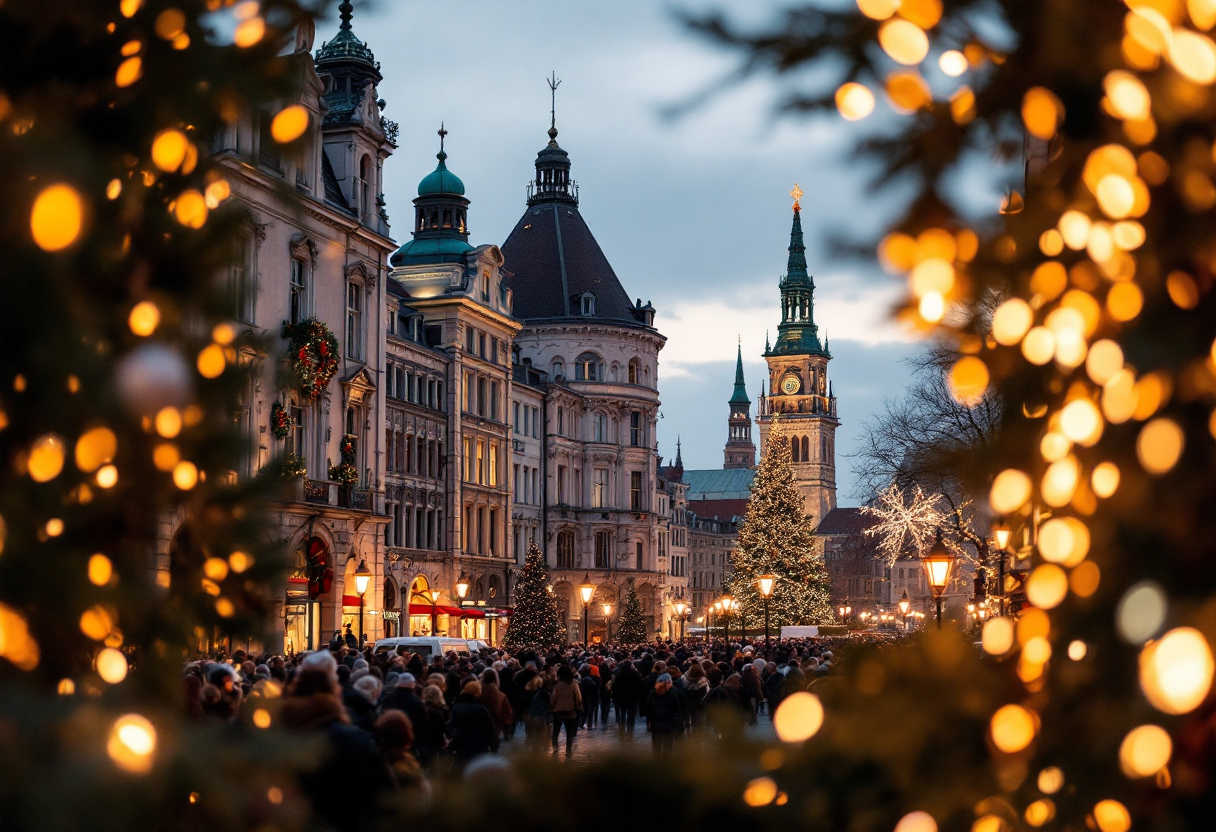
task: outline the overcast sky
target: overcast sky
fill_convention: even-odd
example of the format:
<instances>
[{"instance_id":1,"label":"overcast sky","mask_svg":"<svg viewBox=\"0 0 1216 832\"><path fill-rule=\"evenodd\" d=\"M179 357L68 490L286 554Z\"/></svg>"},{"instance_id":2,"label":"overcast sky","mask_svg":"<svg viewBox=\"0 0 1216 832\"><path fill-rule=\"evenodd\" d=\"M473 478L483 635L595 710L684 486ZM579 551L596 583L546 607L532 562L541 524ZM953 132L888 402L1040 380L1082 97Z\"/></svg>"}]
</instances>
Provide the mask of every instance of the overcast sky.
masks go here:
<instances>
[{"instance_id":1,"label":"overcast sky","mask_svg":"<svg viewBox=\"0 0 1216 832\"><path fill-rule=\"evenodd\" d=\"M688 33L672 10L709 7L703 2L505 0L381 0L356 7L354 32L369 43L382 65L386 116L400 123L400 147L386 165L385 192L396 236L405 241L417 182L434 168L441 120L447 127L448 165L467 185L471 243L502 243L525 208L525 187L549 125L549 92L544 79L556 70L559 142L570 154L582 212L630 297L654 302L657 328L670 339L660 355L660 454L674 457L677 434L683 438L683 458L687 468L721 468L737 337L741 338L749 393L755 402L764 374L763 349L767 330L775 336L779 317L777 280L785 268L791 218L789 189L801 184L808 261L816 284L815 317L835 356L828 369L838 400L837 478L840 505L856 505L848 455L865 421L907 383L902 357L915 348L915 340L886 317L902 286L870 264L832 258L831 241L865 236L890 215L890 194L876 199L865 191L866 173L847 158L858 133L836 117L778 118L773 114L782 86L766 77L728 88L676 120L664 116L665 107L689 100L731 72L738 59ZM775 13L781 3L730 3L754 17ZM335 20L318 26L318 45L336 31Z\"/></svg>"}]
</instances>

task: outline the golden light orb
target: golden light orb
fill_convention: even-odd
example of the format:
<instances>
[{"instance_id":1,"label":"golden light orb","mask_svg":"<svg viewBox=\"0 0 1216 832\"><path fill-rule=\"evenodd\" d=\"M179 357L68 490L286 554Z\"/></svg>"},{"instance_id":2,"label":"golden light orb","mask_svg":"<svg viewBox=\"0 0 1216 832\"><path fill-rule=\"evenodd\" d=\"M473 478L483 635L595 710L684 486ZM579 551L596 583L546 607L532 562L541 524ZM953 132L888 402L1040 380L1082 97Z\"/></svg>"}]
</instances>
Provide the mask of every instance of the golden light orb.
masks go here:
<instances>
[{"instance_id":1,"label":"golden light orb","mask_svg":"<svg viewBox=\"0 0 1216 832\"><path fill-rule=\"evenodd\" d=\"M994 512L998 514L1010 514L1020 509L1030 498L1032 486L1029 476L1017 469L1005 469L995 478L990 491L990 503Z\"/></svg>"},{"instance_id":2,"label":"golden light orb","mask_svg":"<svg viewBox=\"0 0 1216 832\"><path fill-rule=\"evenodd\" d=\"M1160 726L1149 724L1136 727L1127 734L1121 744L1119 752L1120 768L1130 779L1152 777L1168 764L1172 753L1172 741L1168 733Z\"/></svg>"},{"instance_id":3,"label":"golden light orb","mask_svg":"<svg viewBox=\"0 0 1216 832\"><path fill-rule=\"evenodd\" d=\"M1131 818L1130 813L1124 805L1115 799L1107 799L1099 802L1094 806L1092 815L1099 832L1128 832L1131 828Z\"/></svg>"},{"instance_id":4,"label":"golden light orb","mask_svg":"<svg viewBox=\"0 0 1216 832\"><path fill-rule=\"evenodd\" d=\"M58 183L44 188L35 199L30 215L30 226L34 242L45 251L52 252L62 250L76 241L82 230L85 209L83 199L75 189L66 184Z\"/></svg>"},{"instance_id":5,"label":"golden light orb","mask_svg":"<svg viewBox=\"0 0 1216 832\"><path fill-rule=\"evenodd\" d=\"M875 104L874 94L865 86L855 82L848 82L839 87L834 95L837 108L843 118L849 121L855 121L865 118L873 111Z\"/></svg>"},{"instance_id":6,"label":"golden light orb","mask_svg":"<svg viewBox=\"0 0 1216 832\"><path fill-rule=\"evenodd\" d=\"M128 673L128 662L123 653L116 649L108 647L101 650L98 654L95 661L95 669L103 681L109 684L117 684L123 681Z\"/></svg>"},{"instance_id":7,"label":"golden light orb","mask_svg":"<svg viewBox=\"0 0 1216 832\"><path fill-rule=\"evenodd\" d=\"M186 158L190 141L184 132L175 128L171 128L160 131L154 138L151 151L152 161L161 170L167 172L174 172L181 168Z\"/></svg>"},{"instance_id":8,"label":"golden light orb","mask_svg":"<svg viewBox=\"0 0 1216 832\"><path fill-rule=\"evenodd\" d=\"M190 490L197 484L199 472L196 466L191 462L183 460L175 465L172 472L172 477L175 485L182 490Z\"/></svg>"},{"instance_id":9,"label":"golden light orb","mask_svg":"<svg viewBox=\"0 0 1216 832\"><path fill-rule=\"evenodd\" d=\"M108 557L100 553L95 553L89 559L87 566L87 571L88 577L91 583L97 586L104 586L109 583L113 575L113 570L112 563Z\"/></svg>"},{"instance_id":10,"label":"golden light orb","mask_svg":"<svg viewBox=\"0 0 1216 832\"><path fill-rule=\"evenodd\" d=\"M879 44L890 58L898 63L909 66L919 64L927 56L929 48L929 40L924 30L910 21L903 19L893 19L883 24L878 33Z\"/></svg>"},{"instance_id":11,"label":"golden light orb","mask_svg":"<svg viewBox=\"0 0 1216 832\"><path fill-rule=\"evenodd\" d=\"M63 440L55 434L45 434L34 441L30 449L27 465L30 477L36 482L43 483L55 479L63 469L65 458L65 448Z\"/></svg>"},{"instance_id":12,"label":"golden light orb","mask_svg":"<svg viewBox=\"0 0 1216 832\"><path fill-rule=\"evenodd\" d=\"M1030 745L1037 732L1036 718L1028 709L1016 704L1010 704L1002 707L995 712L990 721L990 735L995 746L1001 751L1008 754L1020 752Z\"/></svg>"},{"instance_id":13,"label":"golden light orb","mask_svg":"<svg viewBox=\"0 0 1216 832\"><path fill-rule=\"evenodd\" d=\"M1171 470L1179 460L1185 445L1185 436L1182 429L1177 422L1167 418L1157 418L1145 424L1138 437L1136 448L1138 457L1142 467L1150 474L1161 475Z\"/></svg>"},{"instance_id":14,"label":"golden light orb","mask_svg":"<svg viewBox=\"0 0 1216 832\"><path fill-rule=\"evenodd\" d=\"M157 737L155 729L150 721L141 715L132 713L120 717L112 726L107 744L107 752L111 759L121 768L132 773L143 774L151 769L157 742Z\"/></svg>"},{"instance_id":15,"label":"golden light orb","mask_svg":"<svg viewBox=\"0 0 1216 832\"><path fill-rule=\"evenodd\" d=\"M992 330L993 336L998 343L1007 346L1013 346L1019 343L1029 330L1033 323L1034 317L1034 311L1027 302L1020 298L1010 298L999 305L994 312L992 320Z\"/></svg>"},{"instance_id":16,"label":"golden light orb","mask_svg":"<svg viewBox=\"0 0 1216 832\"><path fill-rule=\"evenodd\" d=\"M1091 476L1091 486L1096 496L1103 498L1109 498L1117 491L1120 481L1120 471L1116 464L1107 460L1095 466Z\"/></svg>"},{"instance_id":17,"label":"golden light orb","mask_svg":"<svg viewBox=\"0 0 1216 832\"><path fill-rule=\"evenodd\" d=\"M934 818L926 812L917 810L906 814L896 824L893 832L937 832L938 826Z\"/></svg>"},{"instance_id":18,"label":"golden light orb","mask_svg":"<svg viewBox=\"0 0 1216 832\"><path fill-rule=\"evenodd\" d=\"M82 472L89 473L112 460L117 452L117 438L114 432L106 427L98 427L86 431L77 441L75 448L75 460L77 468Z\"/></svg>"},{"instance_id":19,"label":"golden light orb","mask_svg":"<svg viewBox=\"0 0 1216 832\"><path fill-rule=\"evenodd\" d=\"M159 325L161 318L160 310L156 304L150 301L141 301L132 308L128 318L128 325L132 333L141 337L146 337L152 335Z\"/></svg>"},{"instance_id":20,"label":"golden light orb","mask_svg":"<svg viewBox=\"0 0 1216 832\"><path fill-rule=\"evenodd\" d=\"M1160 711L1169 714L1183 714L1191 712L1206 699L1211 688L1215 666L1211 649L1203 634L1194 628L1180 627L1169 631L1159 639L1148 644L1141 652L1139 673L1141 688L1152 705Z\"/></svg>"},{"instance_id":21,"label":"golden light orb","mask_svg":"<svg viewBox=\"0 0 1216 832\"><path fill-rule=\"evenodd\" d=\"M938 62L939 67L943 73L951 77L957 77L962 75L969 67L969 63L963 53L957 50L949 50L942 53Z\"/></svg>"},{"instance_id":22,"label":"golden light orb","mask_svg":"<svg viewBox=\"0 0 1216 832\"><path fill-rule=\"evenodd\" d=\"M1052 609L1059 605L1067 595L1069 583L1067 573L1058 565L1051 563L1046 563L1040 565L1033 570L1026 582L1026 592L1027 598L1032 604L1041 609Z\"/></svg>"},{"instance_id":23,"label":"golden light orb","mask_svg":"<svg viewBox=\"0 0 1216 832\"><path fill-rule=\"evenodd\" d=\"M774 727L778 737L784 742L795 743L803 742L816 734L821 727L824 719L824 710L819 699L815 694L804 691L799 691L783 699L773 717Z\"/></svg>"}]
</instances>

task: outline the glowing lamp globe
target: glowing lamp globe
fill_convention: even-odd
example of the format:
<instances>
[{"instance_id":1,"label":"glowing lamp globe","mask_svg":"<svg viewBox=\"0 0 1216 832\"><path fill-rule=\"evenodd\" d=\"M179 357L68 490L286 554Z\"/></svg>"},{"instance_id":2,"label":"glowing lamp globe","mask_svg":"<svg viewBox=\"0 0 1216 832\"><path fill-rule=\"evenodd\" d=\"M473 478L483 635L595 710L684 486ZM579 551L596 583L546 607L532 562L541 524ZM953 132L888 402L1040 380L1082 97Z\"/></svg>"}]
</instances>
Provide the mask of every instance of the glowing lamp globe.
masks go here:
<instances>
[{"instance_id":1,"label":"glowing lamp globe","mask_svg":"<svg viewBox=\"0 0 1216 832\"><path fill-rule=\"evenodd\" d=\"M588 605L594 593L595 587L591 582L589 573L586 573L582 583L578 588L580 596L584 605Z\"/></svg>"},{"instance_id":2,"label":"glowing lamp globe","mask_svg":"<svg viewBox=\"0 0 1216 832\"><path fill-rule=\"evenodd\" d=\"M758 576L757 581L758 589L760 593L764 598L768 598L772 596L776 580L776 576L771 574L765 574Z\"/></svg>"},{"instance_id":3,"label":"glowing lamp globe","mask_svg":"<svg viewBox=\"0 0 1216 832\"><path fill-rule=\"evenodd\" d=\"M958 557L946 547L942 540L940 528L938 529L935 543L928 553L921 558L922 565L925 571L926 577L934 596L939 598L944 594L947 587L956 562Z\"/></svg>"},{"instance_id":4,"label":"glowing lamp globe","mask_svg":"<svg viewBox=\"0 0 1216 832\"><path fill-rule=\"evenodd\" d=\"M365 561L361 560L355 572L355 584L356 594L361 596L366 593L372 574L366 565Z\"/></svg>"},{"instance_id":5,"label":"glowing lamp globe","mask_svg":"<svg viewBox=\"0 0 1216 832\"><path fill-rule=\"evenodd\" d=\"M458 597L462 600L466 597L470 584L469 580L466 574L462 571L456 583L456 590Z\"/></svg>"}]
</instances>

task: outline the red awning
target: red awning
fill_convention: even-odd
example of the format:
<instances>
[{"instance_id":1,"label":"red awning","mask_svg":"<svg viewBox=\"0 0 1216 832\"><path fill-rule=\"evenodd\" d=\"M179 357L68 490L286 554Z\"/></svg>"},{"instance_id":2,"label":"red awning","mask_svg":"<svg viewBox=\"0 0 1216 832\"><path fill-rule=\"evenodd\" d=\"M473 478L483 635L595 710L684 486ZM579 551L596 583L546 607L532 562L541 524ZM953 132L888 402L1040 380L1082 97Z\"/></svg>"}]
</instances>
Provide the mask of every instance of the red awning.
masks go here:
<instances>
[{"instance_id":1,"label":"red awning","mask_svg":"<svg viewBox=\"0 0 1216 832\"><path fill-rule=\"evenodd\" d=\"M471 618L485 618L485 613L482 609L466 608L459 613L464 617Z\"/></svg>"},{"instance_id":2,"label":"red awning","mask_svg":"<svg viewBox=\"0 0 1216 832\"><path fill-rule=\"evenodd\" d=\"M361 596L357 595L343 595L342 602L344 606L349 606L358 607L360 604Z\"/></svg>"},{"instance_id":3,"label":"red awning","mask_svg":"<svg viewBox=\"0 0 1216 832\"><path fill-rule=\"evenodd\" d=\"M433 611L437 613L442 612L444 608L442 607L435 608L428 604L415 604L411 603L409 607L409 614L412 615L427 616L431 615Z\"/></svg>"}]
</instances>

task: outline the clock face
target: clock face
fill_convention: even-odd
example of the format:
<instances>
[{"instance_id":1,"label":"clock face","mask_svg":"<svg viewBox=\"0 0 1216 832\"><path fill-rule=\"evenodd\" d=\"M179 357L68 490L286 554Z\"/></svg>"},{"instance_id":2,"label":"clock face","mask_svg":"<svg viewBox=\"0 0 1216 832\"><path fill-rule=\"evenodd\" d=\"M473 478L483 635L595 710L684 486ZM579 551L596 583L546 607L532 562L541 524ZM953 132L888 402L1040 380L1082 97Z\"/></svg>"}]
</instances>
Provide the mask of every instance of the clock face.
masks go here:
<instances>
[{"instance_id":1,"label":"clock face","mask_svg":"<svg viewBox=\"0 0 1216 832\"><path fill-rule=\"evenodd\" d=\"M787 375L782 380L781 385L781 389L785 394L790 395L797 394L801 387L801 381L797 376L791 375Z\"/></svg>"}]
</instances>

